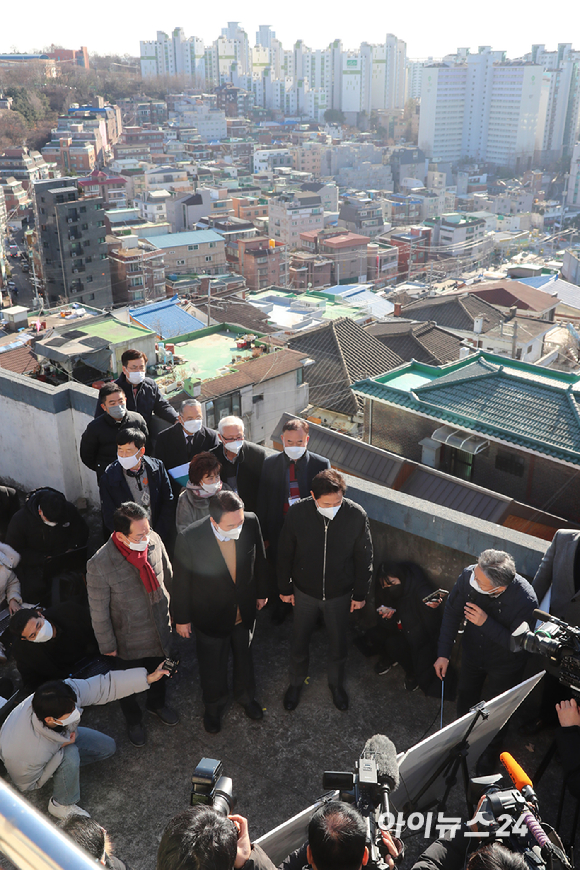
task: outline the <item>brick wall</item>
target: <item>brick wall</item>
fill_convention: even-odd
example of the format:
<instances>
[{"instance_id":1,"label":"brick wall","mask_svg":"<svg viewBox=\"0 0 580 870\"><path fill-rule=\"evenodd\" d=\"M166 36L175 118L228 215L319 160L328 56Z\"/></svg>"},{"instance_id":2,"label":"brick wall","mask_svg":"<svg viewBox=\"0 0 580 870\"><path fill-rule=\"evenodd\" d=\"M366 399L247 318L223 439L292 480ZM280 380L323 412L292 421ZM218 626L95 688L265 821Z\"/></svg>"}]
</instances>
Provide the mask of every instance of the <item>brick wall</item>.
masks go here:
<instances>
[{"instance_id":1,"label":"brick wall","mask_svg":"<svg viewBox=\"0 0 580 870\"><path fill-rule=\"evenodd\" d=\"M434 421L410 413L404 410L385 405L378 402L372 402L372 420L370 428L373 445L400 455L417 462L421 461L422 448L418 443L424 438L430 436L438 424ZM369 431L368 410L369 403L365 402L365 440L368 440Z\"/></svg>"}]
</instances>

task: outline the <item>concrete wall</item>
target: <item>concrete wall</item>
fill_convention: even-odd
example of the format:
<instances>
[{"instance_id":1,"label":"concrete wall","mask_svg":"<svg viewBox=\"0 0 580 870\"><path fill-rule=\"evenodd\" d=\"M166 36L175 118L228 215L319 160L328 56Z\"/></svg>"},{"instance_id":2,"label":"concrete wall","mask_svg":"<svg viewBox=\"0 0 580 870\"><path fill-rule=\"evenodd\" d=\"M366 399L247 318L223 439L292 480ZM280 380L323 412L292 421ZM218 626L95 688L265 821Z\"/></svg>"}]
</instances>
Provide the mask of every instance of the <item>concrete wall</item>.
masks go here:
<instances>
[{"instance_id":1,"label":"concrete wall","mask_svg":"<svg viewBox=\"0 0 580 870\"><path fill-rule=\"evenodd\" d=\"M79 457L80 437L93 416L95 405L95 390L76 383L53 387L27 377L0 369L0 480L27 491L46 485L59 489L72 501L84 497L93 505L99 505L99 499L96 475L82 464Z\"/></svg>"}]
</instances>

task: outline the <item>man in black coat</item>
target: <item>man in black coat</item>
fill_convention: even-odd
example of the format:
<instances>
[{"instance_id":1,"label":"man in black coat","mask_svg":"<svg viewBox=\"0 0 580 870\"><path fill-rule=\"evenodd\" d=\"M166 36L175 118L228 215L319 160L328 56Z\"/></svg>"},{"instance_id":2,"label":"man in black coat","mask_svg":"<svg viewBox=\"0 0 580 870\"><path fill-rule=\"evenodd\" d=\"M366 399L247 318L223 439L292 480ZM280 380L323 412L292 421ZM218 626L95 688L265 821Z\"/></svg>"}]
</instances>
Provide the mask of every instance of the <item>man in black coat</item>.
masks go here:
<instances>
[{"instance_id":1,"label":"man in black coat","mask_svg":"<svg viewBox=\"0 0 580 870\"><path fill-rule=\"evenodd\" d=\"M80 456L82 463L97 473L97 482L106 469L117 457L117 436L122 429L131 428L141 429L147 439L149 434L147 425L141 414L127 410L125 394L116 382L108 382L99 391L99 403L104 413L90 422L82 436L80 447Z\"/></svg>"},{"instance_id":2,"label":"man in black coat","mask_svg":"<svg viewBox=\"0 0 580 870\"><path fill-rule=\"evenodd\" d=\"M172 613L178 633L183 637L190 637L192 625L195 632L198 661L205 708L204 727L210 733L217 733L221 726L220 719L228 698L227 671L230 647L233 654L234 696L251 719L260 720L263 716L262 708L256 700L251 645L257 609L261 609L267 602L267 591L264 547L258 519L254 514L244 512L244 505L239 496L230 491L222 491L209 500L210 516L194 523L176 537L172 599Z\"/></svg>"},{"instance_id":3,"label":"man in black coat","mask_svg":"<svg viewBox=\"0 0 580 870\"><path fill-rule=\"evenodd\" d=\"M258 492L263 463L266 457L266 452L262 447L251 442L246 441L244 437L244 423L241 418L232 416L221 418L218 427L219 446L213 450L221 465L221 478L223 482L228 484L233 491L238 493L248 511L257 512Z\"/></svg>"},{"instance_id":4,"label":"man in black coat","mask_svg":"<svg viewBox=\"0 0 580 870\"><path fill-rule=\"evenodd\" d=\"M319 613L323 614L329 637L328 680L334 704L340 710L348 710L348 697L344 687L345 666L347 655L347 633L349 613L364 607L372 576L372 543L367 515L361 507L345 497L346 483L338 472L332 469L320 472L312 481L311 497L294 504L289 510L279 539L277 568L280 598L294 606L294 621L290 668L290 684L284 698L284 708L291 711L298 705L303 684L308 675L310 638L317 622Z\"/></svg>"},{"instance_id":5,"label":"man in black coat","mask_svg":"<svg viewBox=\"0 0 580 870\"><path fill-rule=\"evenodd\" d=\"M510 652L511 633L524 621L531 623L537 603L536 595L530 584L516 572L514 559L506 552L489 549L480 554L477 564L469 566L459 576L446 602L438 644L438 657L434 664L435 671L440 680L445 677L454 642L460 625L465 621L462 645L462 658L458 689L457 716L462 716L481 700L484 684L487 680L486 696L492 698L517 685L522 680L526 659L526 652Z\"/></svg>"},{"instance_id":6,"label":"man in black coat","mask_svg":"<svg viewBox=\"0 0 580 870\"><path fill-rule=\"evenodd\" d=\"M202 406L196 399L187 399L182 402L177 423L159 432L155 445L155 457L162 461L169 475L175 499L176 501L183 487L177 478L188 474L183 466L188 466L194 456L202 452L210 451L219 445L218 433L203 425Z\"/></svg>"},{"instance_id":7,"label":"man in black coat","mask_svg":"<svg viewBox=\"0 0 580 870\"><path fill-rule=\"evenodd\" d=\"M264 539L270 571L271 598L276 602L272 617L275 624L281 624L291 609L291 605L285 604L278 598L276 576L276 563L279 538L289 506L309 496L313 479L319 472L330 468L329 459L308 451L309 425L305 419L296 418L285 421L281 436L283 452L266 458L263 464L259 487L257 512L260 522Z\"/></svg>"},{"instance_id":8,"label":"man in black coat","mask_svg":"<svg viewBox=\"0 0 580 870\"><path fill-rule=\"evenodd\" d=\"M72 674L75 667L85 656L98 654L98 648L92 627L89 609L72 601L67 601L42 611L41 609L22 609L12 616L9 629L14 638L11 650L25 687L32 691L47 680L64 679Z\"/></svg>"},{"instance_id":9,"label":"man in black coat","mask_svg":"<svg viewBox=\"0 0 580 870\"><path fill-rule=\"evenodd\" d=\"M145 455L146 439L144 433L137 429L124 429L119 432L117 440L118 458L106 469L99 482L103 522L110 534L114 531L113 515L115 511L122 504L129 501L139 504L149 512L151 528L162 538L167 548L173 536L174 516L173 493L163 462Z\"/></svg>"},{"instance_id":10,"label":"man in black coat","mask_svg":"<svg viewBox=\"0 0 580 870\"><path fill-rule=\"evenodd\" d=\"M153 379L146 376L147 356L141 351L133 349L128 349L121 355L122 373L115 382L122 390L125 396L126 406L129 411L139 413L144 419L149 428L153 414L170 423L174 423L177 419L177 413L167 400L162 396L156 383ZM95 412L95 418L100 416L105 412L99 399Z\"/></svg>"},{"instance_id":11,"label":"man in black coat","mask_svg":"<svg viewBox=\"0 0 580 870\"><path fill-rule=\"evenodd\" d=\"M14 514L9 524L6 536L6 543L20 554L21 558L16 570L21 586L23 600L29 603L45 603L50 601L51 582L58 572L69 570L85 571L87 557L86 548L89 531L86 523L74 505L66 500L64 494L50 487L43 487L28 494L25 506Z\"/></svg>"}]
</instances>

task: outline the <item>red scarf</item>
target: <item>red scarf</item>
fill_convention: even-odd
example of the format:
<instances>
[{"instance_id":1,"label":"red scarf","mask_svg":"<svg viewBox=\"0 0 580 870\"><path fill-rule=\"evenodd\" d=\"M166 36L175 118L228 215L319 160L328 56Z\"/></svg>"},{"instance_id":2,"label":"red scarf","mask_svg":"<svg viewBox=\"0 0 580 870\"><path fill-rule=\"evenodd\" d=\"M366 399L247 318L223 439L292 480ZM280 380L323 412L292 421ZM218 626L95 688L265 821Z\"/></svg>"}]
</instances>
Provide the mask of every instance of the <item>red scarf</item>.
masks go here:
<instances>
[{"instance_id":1,"label":"red scarf","mask_svg":"<svg viewBox=\"0 0 580 870\"><path fill-rule=\"evenodd\" d=\"M155 573L151 565L148 560L148 552L146 548L144 551L136 551L131 549L119 539L117 531L112 536L113 543L130 564L136 567L139 571L140 578L148 594L155 593L160 587Z\"/></svg>"}]
</instances>

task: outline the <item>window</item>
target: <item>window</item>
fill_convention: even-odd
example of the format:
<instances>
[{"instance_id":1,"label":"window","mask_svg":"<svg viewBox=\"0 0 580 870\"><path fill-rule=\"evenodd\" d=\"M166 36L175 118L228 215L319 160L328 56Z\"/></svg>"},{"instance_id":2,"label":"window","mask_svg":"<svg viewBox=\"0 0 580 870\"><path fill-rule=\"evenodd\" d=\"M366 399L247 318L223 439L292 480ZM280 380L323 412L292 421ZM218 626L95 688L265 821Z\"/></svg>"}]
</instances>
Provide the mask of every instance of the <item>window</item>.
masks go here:
<instances>
[{"instance_id":1,"label":"window","mask_svg":"<svg viewBox=\"0 0 580 870\"><path fill-rule=\"evenodd\" d=\"M185 265L185 260L183 259L178 259L180 260L176 260L176 265Z\"/></svg>"},{"instance_id":2,"label":"window","mask_svg":"<svg viewBox=\"0 0 580 870\"><path fill-rule=\"evenodd\" d=\"M86 206L81 206L79 209L80 213L82 214L86 213L87 209Z\"/></svg>"},{"instance_id":3,"label":"window","mask_svg":"<svg viewBox=\"0 0 580 870\"><path fill-rule=\"evenodd\" d=\"M212 257L213 256L209 255L205 257L205 261L208 262L212 262Z\"/></svg>"},{"instance_id":4,"label":"window","mask_svg":"<svg viewBox=\"0 0 580 870\"><path fill-rule=\"evenodd\" d=\"M93 282L93 277L89 275L89 276L86 277L86 283L90 283Z\"/></svg>"},{"instance_id":5,"label":"window","mask_svg":"<svg viewBox=\"0 0 580 870\"><path fill-rule=\"evenodd\" d=\"M83 247L90 247L91 243L91 241L89 240L84 240L83 243Z\"/></svg>"},{"instance_id":6,"label":"window","mask_svg":"<svg viewBox=\"0 0 580 870\"><path fill-rule=\"evenodd\" d=\"M241 412L241 404L240 393L236 392L227 396L221 397L213 401L209 401L205 404L206 416L206 425L210 428L216 429L220 419L230 415L240 416Z\"/></svg>"},{"instance_id":7,"label":"window","mask_svg":"<svg viewBox=\"0 0 580 870\"><path fill-rule=\"evenodd\" d=\"M195 245L188 245L188 249L189 251L193 251L198 250L199 247L196 243Z\"/></svg>"},{"instance_id":8,"label":"window","mask_svg":"<svg viewBox=\"0 0 580 870\"><path fill-rule=\"evenodd\" d=\"M106 238L104 237L99 237L98 239L98 243L100 244L104 244L106 240Z\"/></svg>"},{"instance_id":9,"label":"window","mask_svg":"<svg viewBox=\"0 0 580 870\"><path fill-rule=\"evenodd\" d=\"M106 260L107 258L107 254L105 253L101 253L100 255L100 259L102 260Z\"/></svg>"},{"instance_id":10,"label":"window","mask_svg":"<svg viewBox=\"0 0 580 870\"><path fill-rule=\"evenodd\" d=\"M216 242L210 242L209 245L210 248L215 248L216 246Z\"/></svg>"},{"instance_id":11,"label":"window","mask_svg":"<svg viewBox=\"0 0 580 870\"><path fill-rule=\"evenodd\" d=\"M514 453L499 450L496 456L495 463L495 468L505 473L511 474L519 477L523 477L525 469L525 462L524 458Z\"/></svg>"},{"instance_id":12,"label":"window","mask_svg":"<svg viewBox=\"0 0 580 870\"><path fill-rule=\"evenodd\" d=\"M259 395L254 395L252 398L252 403L255 404L260 403L258 402L263 402L264 398L264 397L263 393Z\"/></svg>"},{"instance_id":13,"label":"window","mask_svg":"<svg viewBox=\"0 0 580 870\"><path fill-rule=\"evenodd\" d=\"M298 387L304 383L304 370L302 366L296 371L296 381Z\"/></svg>"}]
</instances>

